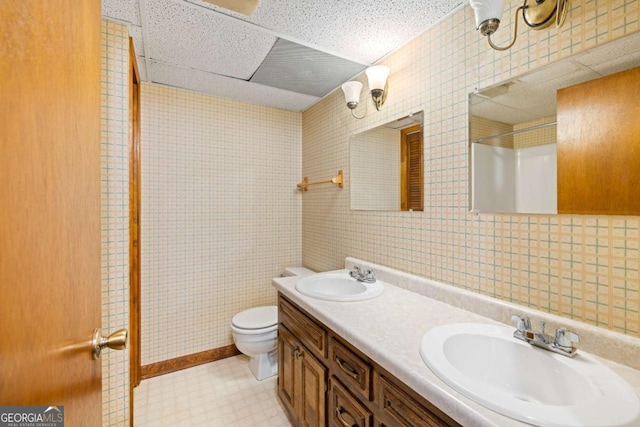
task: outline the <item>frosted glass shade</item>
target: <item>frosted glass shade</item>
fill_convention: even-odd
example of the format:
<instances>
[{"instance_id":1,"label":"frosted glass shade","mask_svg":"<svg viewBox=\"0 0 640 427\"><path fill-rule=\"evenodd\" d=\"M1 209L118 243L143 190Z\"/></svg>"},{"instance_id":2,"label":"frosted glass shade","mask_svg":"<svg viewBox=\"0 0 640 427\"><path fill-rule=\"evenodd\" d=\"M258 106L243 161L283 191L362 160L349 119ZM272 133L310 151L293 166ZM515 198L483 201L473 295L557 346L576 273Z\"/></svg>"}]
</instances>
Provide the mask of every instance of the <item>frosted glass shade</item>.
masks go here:
<instances>
[{"instance_id":1,"label":"frosted glass shade","mask_svg":"<svg viewBox=\"0 0 640 427\"><path fill-rule=\"evenodd\" d=\"M345 99L347 104L352 103L358 104L360 99L360 95L362 87L362 83L355 81L350 81L345 83L341 86L344 93Z\"/></svg>"},{"instance_id":2,"label":"frosted glass shade","mask_svg":"<svg viewBox=\"0 0 640 427\"><path fill-rule=\"evenodd\" d=\"M382 65L379 65L370 67L365 71L368 79L369 87L369 91L378 89L380 90L384 90L389 72L389 67Z\"/></svg>"},{"instance_id":3,"label":"frosted glass shade","mask_svg":"<svg viewBox=\"0 0 640 427\"><path fill-rule=\"evenodd\" d=\"M495 19L500 20L502 16L503 12L504 4L504 0L470 0L470 4L474 11L476 24L476 29L484 22L490 19Z\"/></svg>"}]
</instances>

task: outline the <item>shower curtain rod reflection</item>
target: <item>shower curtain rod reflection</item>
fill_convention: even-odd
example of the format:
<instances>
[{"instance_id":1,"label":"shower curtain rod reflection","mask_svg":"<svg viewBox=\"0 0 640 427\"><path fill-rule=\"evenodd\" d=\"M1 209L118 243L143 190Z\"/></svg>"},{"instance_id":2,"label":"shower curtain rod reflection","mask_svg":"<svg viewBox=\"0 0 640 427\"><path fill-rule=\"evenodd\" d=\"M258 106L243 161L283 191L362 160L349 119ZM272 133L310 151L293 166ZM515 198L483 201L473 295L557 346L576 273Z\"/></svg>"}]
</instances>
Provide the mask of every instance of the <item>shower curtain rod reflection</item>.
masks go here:
<instances>
[{"instance_id":1,"label":"shower curtain rod reflection","mask_svg":"<svg viewBox=\"0 0 640 427\"><path fill-rule=\"evenodd\" d=\"M339 170L337 176L331 179L324 180L320 181L309 182L308 177L304 177L302 182L297 184L297 188L303 191L308 191L308 186L320 184L329 183L338 184L339 188L343 188L344 184L343 171Z\"/></svg>"}]
</instances>

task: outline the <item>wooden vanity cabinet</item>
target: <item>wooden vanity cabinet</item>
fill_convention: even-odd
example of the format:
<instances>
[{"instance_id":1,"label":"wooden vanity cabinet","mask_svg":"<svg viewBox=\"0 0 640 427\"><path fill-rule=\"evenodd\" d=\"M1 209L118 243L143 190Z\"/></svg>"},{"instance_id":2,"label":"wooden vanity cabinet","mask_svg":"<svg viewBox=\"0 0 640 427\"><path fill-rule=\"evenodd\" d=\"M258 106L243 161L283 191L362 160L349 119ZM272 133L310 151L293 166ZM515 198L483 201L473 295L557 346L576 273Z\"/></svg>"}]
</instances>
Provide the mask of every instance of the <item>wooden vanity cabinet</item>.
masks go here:
<instances>
[{"instance_id":1,"label":"wooden vanity cabinet","mask_svg":"<svg viewBox=\"0 0 640 427\"><path fill-rule=\"evenodd\" d=\"M389 373L320 322L309 315L281 294L279 294L278 379L278 394L293 426L366 427L426 427L459 426L456 422Z\"/></svg>"}]
</instances>

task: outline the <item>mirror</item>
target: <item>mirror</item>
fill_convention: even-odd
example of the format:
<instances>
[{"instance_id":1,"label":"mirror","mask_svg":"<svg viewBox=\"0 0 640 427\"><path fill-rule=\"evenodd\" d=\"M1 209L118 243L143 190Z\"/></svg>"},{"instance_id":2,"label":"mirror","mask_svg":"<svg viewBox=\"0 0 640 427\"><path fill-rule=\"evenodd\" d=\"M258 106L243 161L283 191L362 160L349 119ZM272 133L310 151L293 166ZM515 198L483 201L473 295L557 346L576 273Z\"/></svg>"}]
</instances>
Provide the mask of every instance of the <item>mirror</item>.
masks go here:
<instances>
[{"instance_id":1,"label":"mirror","mask_svg":"<svg viewBox=\"0 0 640 427\"><path fill-rule=\"evenodd\" d=\"M423 172L424 166L423 151L423 127L424 115L421 111L352 136L350 140L350 205L352 210L396 211L423 211Z\"/></svg>"},{"instance_id":2,"label":"mirror","mask_svg":"<svg viewBox=\"0 0 640 427\"><path fill-rule=\"evenodd\" d=\"M632 68L640 66L640 32L629 36L610 42L491 87L479 90L469 95L469 122L470 174L471 185L470 198L471 209L478 212L506 213L557 214L557 195L556 116L556 103L558 90Z\"/></svg>"}]
</instances>

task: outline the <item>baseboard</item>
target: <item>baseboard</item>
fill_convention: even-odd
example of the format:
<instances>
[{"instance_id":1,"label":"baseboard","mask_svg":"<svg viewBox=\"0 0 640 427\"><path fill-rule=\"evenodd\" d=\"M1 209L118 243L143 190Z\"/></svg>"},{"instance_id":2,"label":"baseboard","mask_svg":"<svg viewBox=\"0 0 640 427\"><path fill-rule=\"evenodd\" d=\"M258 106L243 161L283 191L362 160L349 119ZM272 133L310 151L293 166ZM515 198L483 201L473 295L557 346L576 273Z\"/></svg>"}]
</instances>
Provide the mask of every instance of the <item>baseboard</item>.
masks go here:
<instances>
[{"instance_id":1,"label":"baseboard","mask_svg":"<svg viewBox=\"0 0 640 427\"><path fill-rule=\"evenodd\" d=\"M234 344L228 346L205 351L147 365L141 367L140 373L141 379L146 379L199 365L222 359L240 354L240 353Z\"/></svg>"}]
</instances>

